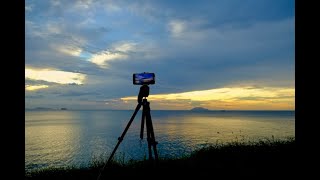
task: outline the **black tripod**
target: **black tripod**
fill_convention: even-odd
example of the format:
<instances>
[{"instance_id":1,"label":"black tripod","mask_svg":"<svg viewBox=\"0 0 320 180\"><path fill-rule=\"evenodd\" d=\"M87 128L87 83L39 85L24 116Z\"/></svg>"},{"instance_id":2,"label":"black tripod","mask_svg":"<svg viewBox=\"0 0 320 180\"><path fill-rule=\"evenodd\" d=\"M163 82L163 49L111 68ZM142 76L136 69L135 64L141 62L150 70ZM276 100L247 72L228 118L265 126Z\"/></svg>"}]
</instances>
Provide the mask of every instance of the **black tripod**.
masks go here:
<instances>
[{"instance_id":1,"label":"black tripod","mask_svg":"<svg viewBox=\"0 0 320 180\"><path fill-rule=\"evenodd\" d=\"M110 163L118 147L122 141L125 135L141 106L143 106L142 116L141 121L141 125L140 138L143 139L144 125L144 121L146 120L147 137L149 156L149 161L153 163L152 151L152 147L154 152L156 166L158 163L158 158L157 147L156 149L157 142L155 141L155 137L152 122L150 111L150 104L147 100L146 97L148 97L149 93L149 89L148 85L142 85L139 92L138 99L138 104L133 114L126 127L121 136L121 137L118 138L118 142L111 154L107 162L103 168Z\"/></svg>"}]
</instances>

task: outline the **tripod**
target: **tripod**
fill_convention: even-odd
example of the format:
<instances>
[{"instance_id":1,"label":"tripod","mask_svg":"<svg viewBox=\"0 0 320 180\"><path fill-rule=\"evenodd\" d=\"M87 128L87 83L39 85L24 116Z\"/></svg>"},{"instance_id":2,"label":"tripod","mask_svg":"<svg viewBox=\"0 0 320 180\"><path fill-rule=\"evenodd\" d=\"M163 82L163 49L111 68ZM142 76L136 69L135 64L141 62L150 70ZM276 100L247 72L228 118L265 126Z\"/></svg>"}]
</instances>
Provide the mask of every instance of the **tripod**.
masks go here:
<instances>
[{"instance_id":1,"label":"tripod","mask_svg":"<svg viewBox=\"0 0 320 180\"><path fill-rule=\"evenodd\" d=\"M150 111L150 104L147 100L146 97L148 97L149 93L149 89L148 85L142 85L139 92L138 99L138 104L134 112L125 129L120 137L118 138L118 142L111 154L107 162L103 168L108 164L109 164L113 157L118 147L122 141L125 135L141 106L143 106L142 116L141 121L141 125L140 138L143 139L144 125L146 121L147 139L148 144L149 160L151 162L153 162L152 151L152 147L154 152L156 166L158 163L158 155L156 145L159 144L155 141L155 137L152 122Z\"/></svg>"}]
</instances>

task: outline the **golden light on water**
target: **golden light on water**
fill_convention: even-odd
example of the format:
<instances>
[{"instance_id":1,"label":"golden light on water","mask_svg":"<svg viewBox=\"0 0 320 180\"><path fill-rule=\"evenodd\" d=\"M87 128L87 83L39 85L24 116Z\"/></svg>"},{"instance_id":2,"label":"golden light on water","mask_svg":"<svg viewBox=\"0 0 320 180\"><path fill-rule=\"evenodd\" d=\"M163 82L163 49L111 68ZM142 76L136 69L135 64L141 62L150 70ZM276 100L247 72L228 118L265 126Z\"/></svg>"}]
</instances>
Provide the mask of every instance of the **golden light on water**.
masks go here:
<instances>
[{"instance_id":1,"label":"golden light on water","mask_svg":"<svg viewBox=\"0 0 320 180\"><path fill-rule=\"evenodd\" d=\"M178 137L183 142L190 147L194 147L199 141L205 143L205 141L214 142L231 142L243 137L247 139L255 137L271 137L271 135L276 137L280 137L291 136L294 132L294 124L287 120L283 120L282 123L274 123L274 121L258 120L255 116L251 117L231 116L226 117L208 116L209 117L201 116L177 116L173 118L175 119L170 118L166 119L167 123L157 124L157 130L156 128L158 134L166 134L166 140L172 142ZM280 131L274 130L276 129L283 129ZM198 136L201 135L201 138Z\"/></svg>"},{"instance_id":2,"label":"golden light on water","mask_svg":"<svg viewBox=\"0 0 320 180\"><path fill-rule=\"evenodd\" d=\"M80 145L81 133L81 128L75 124L75 119L78 118L77 114L72 112L67 112L51 112L50 113L44 112L39 112L26 116L25 123L26 121L25 130L25 145L26 149L25 156L27 162L25 166L27 167L31 167L35 164L40 164L44 162L51 165L56 164L62 162L70 162L71 158L74 157L79 150Z\"/></svg>"},{"instance_id":3,"label":"golden light on water","mask_svg":"<svg viewBox=\"0 0 320 180\"><path fill-rule=\"evenodd\" d=\"M149 95L148 99L157 103L174 101L175 104L185 104L183 108L190 108L192 103L196 103L200 106L204 106L210 109L249 109L253 110L258 109L294 109L295 93L295 88L263 87L262 88L256 87L247 86L245 87L235 87L221 88L206 90L185 92L179 93ZM137 99L134 95L130 97L124 97L120 99L123 101L132 101Z\"/></svg>"}]
</instances>

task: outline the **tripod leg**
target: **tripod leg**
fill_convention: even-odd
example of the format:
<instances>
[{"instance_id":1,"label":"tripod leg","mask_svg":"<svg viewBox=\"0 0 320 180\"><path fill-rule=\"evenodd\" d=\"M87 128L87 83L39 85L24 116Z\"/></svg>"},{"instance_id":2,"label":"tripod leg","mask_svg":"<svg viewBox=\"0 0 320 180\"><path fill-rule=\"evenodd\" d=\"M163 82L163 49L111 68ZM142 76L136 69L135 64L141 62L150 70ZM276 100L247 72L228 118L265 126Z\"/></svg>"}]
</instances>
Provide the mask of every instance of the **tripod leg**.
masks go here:
<instances>
[{"instance_id":1,"label":"tripod leg","mask_svg":"<svg viewBox=\"0 0 320 180\"><path fill-rule=\"evenodd\" d=\"M145 109L143 104L142 116L141 121L141 128L140 135L140 139L143 139L144 127L145 113Z\"/></svg>"},{"instance_id":2,"label":"tripod leg","mask_svg":"<svg viewBox=\"0 0 320 180\"><path fill-rule=\"evenodd\" d=\"M111 154L107 161L103 167L103 169L101 170L97 179L99 180L101 176L103 170L105 169L106 165L108 165L113 157L117 149L124 137L131 124L140 108L141 108L141 104L139 103L136 108L133 114L126 127L121 136L121 137L118 138L118 142Z\"/></svg>"},{"instance_id":3,"label":"tripod leg","mask_svg":"<svg viewBox=\"0 0 320 180\"><path fill-rule=\"evenodd\" d=\"M152 156L151 147L153 148L155 157L156 165L158 165L158 158L157 147L156 149L157 142L155 141L155 137L152 123L152 119L151 118L149 102L147 102L145 107L146 123L148 138L149 157L150 161L152 160Z\"/></svg>"},{"instance_id":4,"label":"tripod leg","mask_svg":"<svg viewBox=\"0 0 320 180\"><path fill-rule=\"evenodd\" d=\"M149 157L149 161L152 161L153 157L152 156L152 151L151 146L152 144L151 135L150 131L148 118L146 116L146 125L147 135L148 149ZM147 114L145 111L145 115Z\"/></svg>"},{"instance_id":5,"label":"tripod leg","mask_svg":"<svg viewBox=\"0 0 320 180\"><path fill-rule=\"evenodd\" d=\"M147 113L146 118L148 120L146 120L148 123L148 128L150 132L150 136L151 144L153 148L155 157L156 163L158 163L158 156L157 149L156 147L157 143L155 139L154 131L152 123L152 121L150 113L150 107L149 110Z\"/></svg>"},{"instance_id":6,"label":"tripod leg","mask_svg":"<svg viewBox=\"0 0 320 180\"><path fill-rule=\"evenodd\" d=\"M121 137L118 138L118 142L110 156L106 164L108 164L111 160L115 153L117 149L124 137L131 124L140 108L141 108L141 104L139 103L136 108L133 114L126 127L121 136Z\"/></svg>"}]
</instances>

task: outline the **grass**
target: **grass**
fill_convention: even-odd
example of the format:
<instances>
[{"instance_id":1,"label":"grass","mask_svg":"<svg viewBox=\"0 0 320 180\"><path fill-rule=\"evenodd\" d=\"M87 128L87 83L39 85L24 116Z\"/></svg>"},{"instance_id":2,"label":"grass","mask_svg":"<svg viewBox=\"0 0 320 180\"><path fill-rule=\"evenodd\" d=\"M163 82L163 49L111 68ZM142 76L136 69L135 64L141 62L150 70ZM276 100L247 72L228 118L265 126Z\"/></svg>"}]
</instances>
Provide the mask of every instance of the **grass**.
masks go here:
<instances>
[{"instance_id":1,"label":"grass","mask_svg":"<svg viewBox=\"0 0 320 180\"><path fill-rule=\"evenodd\" d=\"M122 177L148 177L148 174L155 178L165 178L170 174L188 177L195 175L198 177L203 175L216 176L254 176L258 175L269 176L278 173L285 175L290 171L292 175L295 169L295 161L296 150L295 139L291 138L284 140L276 140L274 138L257 141L222 143L213 145L208 145L189 154L179 158L160 158L157 168L153 168L149 161L145 160L132 160L125 162L121 157L116 158L102 173L101 179L112 179ZM89 179L97 179L98 175L104 164L105 159L94 159L91 163L89 167L81 168L74 167L62 168L47 168L26 173L25 179Z\"/></svg>"}]
</instances>

